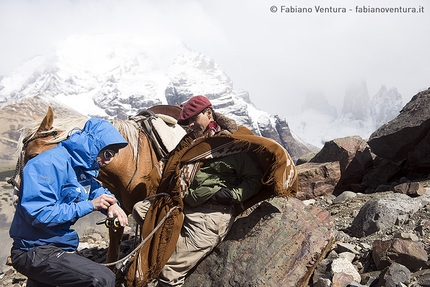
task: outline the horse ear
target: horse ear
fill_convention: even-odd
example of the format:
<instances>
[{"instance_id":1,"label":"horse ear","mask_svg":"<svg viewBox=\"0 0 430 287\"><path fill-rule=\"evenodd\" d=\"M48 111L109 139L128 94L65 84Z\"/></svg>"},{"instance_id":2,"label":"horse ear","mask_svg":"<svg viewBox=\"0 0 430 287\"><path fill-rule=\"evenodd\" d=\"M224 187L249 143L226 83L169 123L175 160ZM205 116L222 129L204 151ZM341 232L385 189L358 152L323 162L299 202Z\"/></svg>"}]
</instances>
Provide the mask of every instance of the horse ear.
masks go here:
<instances>
[{"instance_id":1,"label":"horse ear","mask_svg":"<svg viewBox=\"0 0 430 287\"><path fill-rule=\"evenodd\" d=\"M54 114L51 106L48 106L48 110L37 131L38 132L49 131L53 126L54 118Z\"/></svg>"}]
</instances>

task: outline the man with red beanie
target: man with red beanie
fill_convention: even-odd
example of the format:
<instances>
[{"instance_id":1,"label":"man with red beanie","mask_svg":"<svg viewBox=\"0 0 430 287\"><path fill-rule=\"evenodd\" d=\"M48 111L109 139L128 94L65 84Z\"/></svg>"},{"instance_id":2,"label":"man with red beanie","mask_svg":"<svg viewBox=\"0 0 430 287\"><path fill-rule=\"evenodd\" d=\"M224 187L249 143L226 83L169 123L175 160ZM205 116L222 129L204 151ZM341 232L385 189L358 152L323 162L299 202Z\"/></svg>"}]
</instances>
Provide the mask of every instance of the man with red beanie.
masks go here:
<instances>
[{"instance_id":1,"label":"man with red beanie","mask_svg":"<svg viewBox=\"0 0 430 287\"><path fill-rule=\"evenodd\" d=\"M204 135L211 136L218 132L221 132L227 134L237 131L237 126L235 121L219 113L215 113L213 109L212 104L205 96L199 95L191 98L184 104L177 123L185 127L186 129L199 135Z\"/></svg>"},{"instance_id":2,"label":"man with red beanie","mask_svg":"<svg viewBox=\"0 0 430 287\"><path fill-rule=\"evenodd\" d=\"M245 151L218 158L206 160L192 179L183 198L184 204L184 222L174 252L167 262L157 280L159 286L183 286L187 274L196 264L213 250L226 236L233 224L235 217L234 205L243 201L258 193L262 186L261 179L264 174ZM199 136L211 137L218 133L228 134L237 131L237 126L234 120L229 119L223 115L214 112L211 102L206 97L199 95L191 98L183 106L178 122L181 126L187 126L189 130ZM135 205L135 209L139 208L139 203ZM142 208L147 210L149 206Z\"/></svg>"},{"instance_id":3,"label":"man with red beanie","mask_svg":"<svg viewBox=\"0 0 430 287\"><path fill-rule=\"evenodd\" d=\"M178 120L178 124L183 125L188 125L189 118L190 119L195 117L199 114L205 109L208 108L212 108L212 105L210 101L204 96L200 95L192 97L188 100L186 104L181 106L182 110L180 116Z\"/></svg>"}]
</instances>

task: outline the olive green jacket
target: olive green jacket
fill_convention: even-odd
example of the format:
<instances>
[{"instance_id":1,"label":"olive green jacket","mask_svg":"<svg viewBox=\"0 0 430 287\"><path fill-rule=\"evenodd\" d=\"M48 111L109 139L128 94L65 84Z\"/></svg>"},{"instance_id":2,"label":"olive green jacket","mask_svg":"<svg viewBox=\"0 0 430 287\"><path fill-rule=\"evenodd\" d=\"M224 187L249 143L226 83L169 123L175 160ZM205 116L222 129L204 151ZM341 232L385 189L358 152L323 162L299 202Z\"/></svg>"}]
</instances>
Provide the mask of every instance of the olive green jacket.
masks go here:
<instances>
[{"instance_id":1,"label":"olive green jacket","mask_svg":"<svg viewBox=\"0 0 430 287\"><path fill-rule=\"evenodd\" d=\"M207 161L203 165L197 172L188 189L183 200L191 206L196 206L201 204L208 200L218 191L222 188L227 188L231 191L233 198L232 204L239 203L258 193L262 186L261 180L263 176L262 171L247 153L242 152Z\"/></svg>"}]
</instances>

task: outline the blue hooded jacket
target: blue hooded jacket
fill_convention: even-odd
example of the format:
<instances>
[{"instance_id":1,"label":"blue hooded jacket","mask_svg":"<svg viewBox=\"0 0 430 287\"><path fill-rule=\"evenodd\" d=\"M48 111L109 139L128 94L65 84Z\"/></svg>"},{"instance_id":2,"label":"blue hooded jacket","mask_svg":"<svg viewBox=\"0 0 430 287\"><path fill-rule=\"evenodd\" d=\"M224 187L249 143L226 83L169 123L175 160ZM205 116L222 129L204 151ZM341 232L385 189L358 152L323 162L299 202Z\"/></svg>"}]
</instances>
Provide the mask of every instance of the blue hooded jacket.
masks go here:
<instances>
[{"instance_id":1,"label":"blue hooded jacket","mask_svg":"<svg viewBox=\"0 0 430 287\"><path fill-rule=\"evenodd\" d=\"M94 208L91 200L103 194L111 194L107 189L103 188L99 182L95 180L99 171L97 157L100 151L110 145L116 144L121 148L128 144L115 128L106 120L91 118L87 122L82 130L74 133L66 140L60 143L54 148L44 152L29 161L24 168L20 189L19 200L9 233L13 240L13 247L25 250L44 245L53 245L68 251L76 250L79 243L78 233L70 228L78 219L92 212Z\"/></svg>"}]
</instances>

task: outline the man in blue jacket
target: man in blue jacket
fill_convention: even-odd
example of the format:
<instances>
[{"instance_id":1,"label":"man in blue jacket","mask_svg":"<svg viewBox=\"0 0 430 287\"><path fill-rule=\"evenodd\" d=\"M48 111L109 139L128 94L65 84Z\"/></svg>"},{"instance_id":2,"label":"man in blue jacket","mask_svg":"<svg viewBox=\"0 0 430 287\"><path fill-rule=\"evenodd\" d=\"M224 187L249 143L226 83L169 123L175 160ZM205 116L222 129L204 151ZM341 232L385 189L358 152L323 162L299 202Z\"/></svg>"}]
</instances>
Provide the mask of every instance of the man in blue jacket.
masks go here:
<instances>
[{"instance_id":1,"label":"man in blue jacket","mask_svg":"<svg viewBox=\"0 0 430 287\"><path fill-rule=\"evenodd\" d=\"M115 286L115 275L107 267L82 257L75 252L79 243L78 233L70 228L78 219L96 210L101 211L109 217L117 217L122 227L128 224L127 217L124 211L119 206L115 197L96 180L100 168L110 163L121 148L128 144L115 128L108 122L101 119L93 118L88 120L83 129L72 134L70 138L60 143L57 147L42 153L29 161L24 168L20 189L19 200L10 229L10 235L13 239L13 245L11 253L12 263L16 270L28 277L27 287L42 286L95 286L106 287Z\"/></svg>"}]
</instances>

